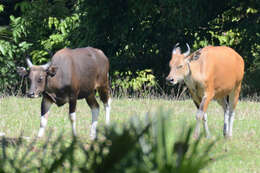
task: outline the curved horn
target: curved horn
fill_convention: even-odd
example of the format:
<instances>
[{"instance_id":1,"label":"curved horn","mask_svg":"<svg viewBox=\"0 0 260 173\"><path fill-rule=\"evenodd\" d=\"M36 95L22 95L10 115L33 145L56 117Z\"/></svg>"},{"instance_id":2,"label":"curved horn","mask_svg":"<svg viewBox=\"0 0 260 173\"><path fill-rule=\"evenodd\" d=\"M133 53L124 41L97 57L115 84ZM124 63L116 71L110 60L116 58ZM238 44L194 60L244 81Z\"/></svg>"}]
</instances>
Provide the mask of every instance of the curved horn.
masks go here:
<instances>
[{"instance_id":1,"label":"curved horn","mask_svg":"<svg viewBox=\"0 0 260 173\"><path fill-rule=\"evenodd\" d=\"M43 65L40 66L43 67L44 70L47 70L51 64L51 62L49 62Z\"/></svg>"},{"instance_id":2,"label":"curved horn","mask_svg":"<svg viewBox=\"0 0 260 173\"><path fill-rule=\"evenodd\" d=\"M174 54L177 53L178 50L178 53L181 53L180 46L179 48L179 43L176 43L176 44L173 49L172 53Z\"/></svg>"},{"instance_id":3,"label":"curved horn","mask_svg":"<svg viewBox=\"0 0 260 173\"><path fill-rule=\"evenodd\" d=\"M26 62L29 68L31 68L33 65L29 58L26 58Z\"/></svg>"},{"instance_id":4,"label":"curved horn","mask_svg":"<svg viewBox=\"0 0 260 173\"><path fill-rule=\"evenodd\" d=\"M176 48L179 46L179 43L175 43L177 44L173 47Z\"/></svg>"},{"instance_id":5,"label":"curved horn","mask_svg":"<svg viewBox=\"0 0 260 173\"><path fill-rule=\"evenodd\" d=\"M188 49L185 53L182 54L185 56L185 57L189 55L190 53L190 48L187 42L186 45Z\"/></svg>"}]
</instances>

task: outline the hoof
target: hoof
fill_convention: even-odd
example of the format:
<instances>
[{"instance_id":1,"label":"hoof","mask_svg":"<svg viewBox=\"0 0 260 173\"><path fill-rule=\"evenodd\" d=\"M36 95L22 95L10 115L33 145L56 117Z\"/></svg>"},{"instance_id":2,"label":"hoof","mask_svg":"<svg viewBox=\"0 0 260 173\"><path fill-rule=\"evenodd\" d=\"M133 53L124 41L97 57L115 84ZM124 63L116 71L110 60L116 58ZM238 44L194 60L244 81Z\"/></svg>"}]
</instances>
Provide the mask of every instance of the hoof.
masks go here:
<instances>
[{"instance_id":1,"label":"hoof","mask_svg":"<svg viewBox=\"0 0 260 173\"><path fill-rule=\"evenodd\" d=\"M232 136L228 135L224 135L224 137L227 141L228 140L232 139Z\"/></svg>"},{"instance_id":2,"label":"hoof","mask_svg":"<svg viewBox=\"0 0 260 173\"><path fill-rule=\"evenodd\" d=\"M91 131L90 136L90 140L92 140L92 141L96 139L97 138L96 131Z\"/></svg>"},{"instance_id":3,"label":"hoof","mask_svg":"<svg viewBox=\"0 0 260 173\"><path fill-rule=\"evenodd\" d=\"M196 133L193 135L193 137L196 141L199 137Z\"/></svg>"},{"instance_id":4,"label":"hoof","mask_svg":"<svg viewBox=\"0 0 260 173\"><path fill-rule=\"evenodd\" d=\"M96 139L96 136L94 136L90 135L90 140L93 141Z\"/></svg>"}]
</instances>

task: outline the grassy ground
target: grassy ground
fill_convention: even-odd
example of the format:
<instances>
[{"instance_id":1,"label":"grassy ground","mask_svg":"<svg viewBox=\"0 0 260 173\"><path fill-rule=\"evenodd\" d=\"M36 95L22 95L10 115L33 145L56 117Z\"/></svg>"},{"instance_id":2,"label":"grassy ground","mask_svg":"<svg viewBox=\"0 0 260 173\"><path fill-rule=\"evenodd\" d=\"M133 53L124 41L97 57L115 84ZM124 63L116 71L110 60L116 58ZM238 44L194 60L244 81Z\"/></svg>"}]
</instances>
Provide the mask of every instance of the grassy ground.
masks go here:
<instances>
[{"instance_id":1,"label":"grassy ground","mask_svg":"<svg viewBox=\"0 0 260 173\"><path fill-rule=\"evenodd\" d=\"M260 120L259 103L250 101L240 101L237 107L232 140L224 140L222 135L223 121L223 112L220 106L215 102L211 103L208 110L209 127L212 135L212 139L203 139L203 144L216 138L220 138L210 154L214 157L221 154L223 157L215 161L209 166L202 171L205 172L217 173L224 172L260 172ZM132 116L139 116L143 117L148 113L154 113L161 107L165 110L170 112L171 129L172 133L171 139L179 136L184 123L189 125L195 123L195 117L196 109L191 100L179 101L160 99L118 99L114 98L112 103L111 118L111 122L118 123L126 122ZM40 119L40 103L41 99L32 99L12 97L0 98L0 132L4 132L7 137L18 137L23 131L23 135L32 138L36 135L39 127ZM47 134L52 128L54 136L58 136L62 131L69 139L71 135L71 126L68 117L68 105L59 108L53 104L50 114L47 127ZM89 140L89 136L91 119L91 115L90 110L84 100L80 100L77 106L77 128L78 134L81 138ZM104 124L104 114L103 105L100 105L101 109L100 116L100 125Z\"/></svg>"}]
</instances>

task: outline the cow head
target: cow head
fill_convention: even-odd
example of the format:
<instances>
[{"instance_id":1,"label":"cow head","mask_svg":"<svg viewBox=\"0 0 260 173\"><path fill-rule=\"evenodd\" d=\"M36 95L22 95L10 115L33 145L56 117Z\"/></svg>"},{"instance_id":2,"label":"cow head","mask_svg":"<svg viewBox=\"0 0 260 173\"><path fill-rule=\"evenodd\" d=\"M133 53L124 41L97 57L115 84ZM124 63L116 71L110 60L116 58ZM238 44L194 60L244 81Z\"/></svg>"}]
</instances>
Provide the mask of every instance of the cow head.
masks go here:
<instances>
[{"instance_id":1,"label":"cow head","mask_svg":"<svg viewBox=\"0 0 260 173\"><path fill-rule=\"evenodd\" d=\"M29 68L29 71L28 71L23 67L19 67L18 66L17 71L19 75L24 77L28 77L30 82L30 88L28 93L28 97L33 98L34 98L38 97L40 93L42 93L45 89L46 84L46 80L48 76L52 77L55 76L58 67L53 67L50 62L44 65L33 65L31 61L28 59L26 59L27 64Z\"/></svg>"},{"instance_id":2,"label":"cow head","mask_svg":"<svg viewBox=\"0 0 260 173\"><path fill-rule=\"evenodd\" d=\"M186 44L188 49L185 53L182 54L179 45L179 43L177 43L174 48L172 52L172 57L169 63L170 71L170 72L166 79L169 84L173 84L174 85L184 80L184 79L190 72L188 59L187 57L190 53L190 48L188 44Z\"/></svg>"}]
</instances>

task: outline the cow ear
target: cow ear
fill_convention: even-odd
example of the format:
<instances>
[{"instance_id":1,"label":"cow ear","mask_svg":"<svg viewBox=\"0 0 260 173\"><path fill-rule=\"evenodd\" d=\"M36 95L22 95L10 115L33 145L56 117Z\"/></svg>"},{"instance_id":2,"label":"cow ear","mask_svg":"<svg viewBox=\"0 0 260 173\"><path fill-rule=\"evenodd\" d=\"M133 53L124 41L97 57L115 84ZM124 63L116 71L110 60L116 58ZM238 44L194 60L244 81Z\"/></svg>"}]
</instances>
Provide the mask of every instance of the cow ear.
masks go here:
<instances>
[{"instance_id":1,"label":"cow ear","mask_svg":"<svg viewBox=\"0 0 260 173\"><path fill-rule=\"evenodd\" d=\"M51 77L55 76L58 69L58 67L54 66L49 67L46 71L47 71L47 75L51 76Z\"/></svg>"},{"instance_id":2,"label":"cow ear","mask_svg":"<svg viewBox=\"0 0 260 173\"><path fill-rule=\"evenodd\" d=\"M24 67L17 67L17 73L21 76L23 77L28 75L28 73Z\"/></svg>"},{"instance_id":3,"label":"cow ear","mask_svg":"<svg viewBox=\"0 0 260 173\"><path fill-rule=\"evenodd\" d=\"M185 61L189 63L189 62L198 60L200 58L201 54L201 49L198 50L189 56L188 55L185 59Z\"/></svg>"},{"instance_id":4,"label":"cow ear","mask_svg":"<svg viewBox=\"0 0 260 173\"><path fill-rule=\"evenodd\" d=\"M190 57L186 57L185 60L186 63L190 63L192 60L192 58Z\"/></svg>"}]
</instances>

